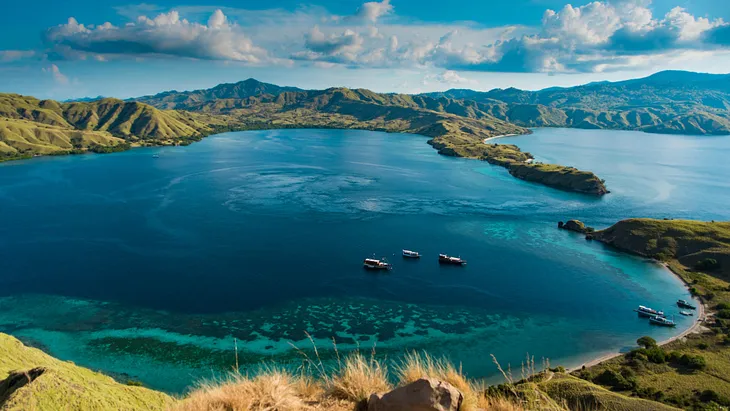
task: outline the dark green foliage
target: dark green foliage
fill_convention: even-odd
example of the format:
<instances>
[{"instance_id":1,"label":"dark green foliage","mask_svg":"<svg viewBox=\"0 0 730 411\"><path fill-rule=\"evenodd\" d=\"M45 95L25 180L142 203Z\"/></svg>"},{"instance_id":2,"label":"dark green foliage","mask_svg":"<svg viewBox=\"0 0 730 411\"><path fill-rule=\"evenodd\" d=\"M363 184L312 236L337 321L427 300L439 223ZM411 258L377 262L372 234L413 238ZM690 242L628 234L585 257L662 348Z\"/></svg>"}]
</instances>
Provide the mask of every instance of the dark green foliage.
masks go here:
<instances>
[{"instance_id":1,"label":"dark green foliage","mask_svg":"<svg viewBox=\"0 0 730 411\"><path fill-rule=\"evenodd\" d=\"M89 151L91 152L103 154L106 153L122 152L130 149L132 147L127 143L124 143L111 146L104 146L96 144L89 145Z\"/></svg>"},{"instance_id":2,"label":"dark green foliage","mask_svg":"<svg viewBox=\"0 0 730 411\"><path fill-rule=\"evenodd\" d=\"M695 269L699 270L700 271L712 271L716 270L720 268L720 264L719 263L716 259L711 258L707 258L702 260L695 264Z\"/></svg>"},{"instance_id":3,"label":"dark green foliage","mask_svg":"<svg viewBox=\"0 0 730 411\"><path fill-rule=\"evenodd\" d=\"M720 303L715 306L715 308L718 310L726 310L730 309L730 304L726 303Z\"/></svg>"},{"instance_id":4,"label":"dark green foliage","mask_svg":"<svg viewBox=\"0 0 730 411\"><path fill-rule=\"evenodd\" d=\"M700 349L704 350L710 347L709 346L707 343L703 342L700 342L697 347Z\"/></svg>"},{"instance_id":5,"label":"dark green foliage","mask_svg":"<svg viewBox=\"0 0 730 411\"><path fill-rule=\"evenodd\" d=\"M699 355L694 355L684 354L676 361L681 365L694 370L701 370L706 368L706 362L705 358Z\"/></svg>"},{"instance_id":6,"label":"dark green foliage","mask_svg":"<svg viewBox=\"0 0 730 411\"><path fill-rule=\"evenodd\" d=\"M716 315L718 318L725 319L730 319L730 309L722 309L718 311Z\"/></svg>"},{"instance_id":7,"label":"dark green foliage","mask_svg":"<svg viewBox=\"0 0 730 411\"><path fill-rule=\"evenodd\" d=\"M126 385L131 386L140 386L138 387L144 386L142 382L137 380L131 380L131 379L126 381Z\"/></svg>"},{"instance_id":8,"label":"dark green foliage","mask_svg":"<svg viewBox=\"0 0 730 411\"><path fill-rule=\"evenodd\" d=\"M649 336L644 336L637 339L637 343L638 345L648 349L648 348L655 347L657 344L656 340Z\"/></svg>"},{"instance_id":9,"label":"dark green foliage","mask_svg":"<svg viewBox=\"0 0 730 411\"><path fill-rule=\"evenodd\" d=\"M610 387L615 390L620 391L626 391L634 389L636 386L635 376L631 375L627 378L622 374L612 370L606 370L593 379L594 383Z\"/></svg>"},{"instance_id":10,"label":"dark green foliage","mask_svg":"<svg viewBox=\"0 0 730 411\"><path fill-rule=\"evenodd\" d=\"M707 403L712 402L724 406L730 405L730 399L724 397L719 394L711 389L707 389L697 394L698 399L702 402Z\"/></svg>"}]
</instances>

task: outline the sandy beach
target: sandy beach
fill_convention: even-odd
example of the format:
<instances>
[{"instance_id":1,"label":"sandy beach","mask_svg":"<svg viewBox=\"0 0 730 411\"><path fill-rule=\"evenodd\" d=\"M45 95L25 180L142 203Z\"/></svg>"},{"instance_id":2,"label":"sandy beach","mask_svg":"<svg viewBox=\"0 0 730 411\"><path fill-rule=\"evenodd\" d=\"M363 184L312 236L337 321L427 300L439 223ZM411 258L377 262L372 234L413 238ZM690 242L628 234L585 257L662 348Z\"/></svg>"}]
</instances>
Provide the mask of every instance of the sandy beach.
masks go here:
<instances>
[{"instance_id":1,"label":"sandy beach","mask_svg":"<svg viewBox=\"0 0 730 411\"><path fill-rule=\"evenodd\" d=\"M705 319L705 306L701 301L695 300L697 303L697 308L692 326L681 333L668 339L660 341L657 344L661 346L685 337L690 334L695 333L700 333ZM571 372L586 367L586 368L594 366L624 354L619 352L613 352L604 354L592 360L575 367L569 368L568 371ZM690 287L684 280L683 278L672 271L666 264L661 264L669 274L680 279L689 290Z\"/></svg>"},{"instance_id":2,"label":"sandy beach","mask_svg":"<svg viewBox=\"0 0 730 411\"><path fill-rule=\"evenodd\" d=\"M502 138L515 136L522 135L520 134L504 134L506 135L501 135L490 137L487 138L482 141L485 143L489 142L488 141L497 139Z\"/></svg>"}]
</instances>

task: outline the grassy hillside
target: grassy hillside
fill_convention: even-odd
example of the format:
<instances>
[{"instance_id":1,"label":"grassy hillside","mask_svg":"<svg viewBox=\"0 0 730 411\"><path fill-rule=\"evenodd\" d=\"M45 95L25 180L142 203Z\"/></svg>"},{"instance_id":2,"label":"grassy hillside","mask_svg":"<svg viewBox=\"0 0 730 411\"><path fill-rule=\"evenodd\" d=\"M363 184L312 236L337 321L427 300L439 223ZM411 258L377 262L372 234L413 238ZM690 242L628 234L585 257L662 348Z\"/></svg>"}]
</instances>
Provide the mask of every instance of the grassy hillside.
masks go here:
<instances>
[{"instance_id":1,"label":"grassy hillside","mask_svg":"<svg viewBox=\"0 0 730 411\"><path fill-rule=\"evenodd\" d=\"M0 159L22 158L34 155L78 153L88 151L115 151L128 148L129 144L174 144L198 139L216 129L216 125L223 126L226 122L220 119L213 121L207 116L171 111L163 111L142 103L130 102L107 98L90 102L61 103L51 100L39 100L32 97L9 94L0 94Z\"/></svg>"},{"instance_id":2,"label":"grassy hillside","mask_svg":"<svg viewBox=\"0 0 730 411\"><path fill-rule=\"evenodd\" d=\"M8 335L0 333L0 410L64 410L68 409L83 410L162 410L173 404L173 399L165 394L141 387L120 384L109 377L75 365L71 363L57 360L37 349L24 346L20 341Z\"/></svg>"},{"instance_id":3,"label":"grassy hillside","mask_svg":"<svg viewBox=\"0 0 730 411\"><path fill-rule=\"evenodd\" d=\"M730 406L730 315L730 222L708 222L680 220L629 219L621 221L606 229L593 233L593 238L625 251L663 261L691 287L691 292L702 301L709 313L702 324L706 331L699 334L693 334L662 347L650 347L634 350L628 354L576 373L581 378L598 383L618 392L654 400L692 410L713 410Z\"/></svg>"},{"instance_id":4,"label":"grassy hillside","mask_svg":"<svg viewBox=\"0 0 730 411\"><path fill-rule=\"evenodd\" d=\"M656 133L707 134L730 134L730 75L714 75L688 72L666 71L644 78L618 82L602 82L567 88L550 88L538 91L527 91L510 88L481 92L470 90L453 90L423 95L429 97L461 100L466 104L476 104L477 110L489 113L500 119L520 125L534 127L538 126L637 130Z\"/></svg>"},{"instance_id":5,"label":"grassy hillside","mask_svg":"<svg viewBox=\"0 0 730 411\"><path fill-rule=\"evenodd\" d=\"M323 410L347 411L354 410L374 393L383 393L423 378L430 378L449 383L463 395L460 411L493 410L513 411L532 410L631 410L666 411L675 409L664 405L614 393L594 384L569 375L558 369L534 370L534 364L522 365L528 376L514 383L509 374L505 374L507 383L487 388L478 381L470 379L446 359L435 359L424 353L411 353L398 363L387 362L355 352L344 358L335 369L323 369L318 358L303 357L304 366L301 373L293 374L287 371L264 367L258 374L251 376L233 374L225 380L204 383L178 401L165 394L137 386L123 385L106 376L67 362L59 361L36 349L27 347L11 336L0 334L0 410L50 410L63 409L96 410L118 409L131 410L170 410L189 411L226 409L239 410L260 410L267 409L284 411Z\"/></svg>"},{"instance_id":6,"label":"grassy hillside","mask_svg":"<svg viewBox=\"0 0 730 411\"><path fill-rule=\"evenodd\" d=\"M705 271L725 280L730 280L730 222L707 222L688 220L629 219L621 221L606 229L594 233L594 238L623 250L629 251L636 254L661 260L676 260L687 269L697 268L701 271ZM699 267L702 262L709 259L713 260L717 263L710 267Z\"/></svg>"}]
</instances>

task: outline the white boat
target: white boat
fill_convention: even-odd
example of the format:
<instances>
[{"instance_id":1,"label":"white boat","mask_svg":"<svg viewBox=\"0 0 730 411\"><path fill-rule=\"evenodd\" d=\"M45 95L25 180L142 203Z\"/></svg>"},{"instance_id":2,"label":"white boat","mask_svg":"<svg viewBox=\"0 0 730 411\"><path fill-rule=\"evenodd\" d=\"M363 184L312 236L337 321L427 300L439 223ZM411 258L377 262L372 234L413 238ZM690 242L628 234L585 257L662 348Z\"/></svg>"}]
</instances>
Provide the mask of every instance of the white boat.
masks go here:
<instances>
[{"instance_id":1,"label":"white boat","mask_svg":"<svg viewBox=\"0 0 730 411\"><path fill-rule=\"evenodd\" d=\"M414 251L403 249L402 252L403 257L408 258L419 258L421 257L420 253Z\"/></svg>"},{"instance_id":2,"label":"white boat","mask_svg":"<svg viewBox=\"0 0 730 411\"><path fill-rule=\"evenodd\" d=\"M365 259L363 264L364 268L374 270L388 270L392 269L392 265L383 259L369 258Z\"/></svg>"},{"instance_id":3,"label":"white boat","mask_svg":"<svg viewBox=\"0 0 730 411\"><path fill-rule=\"evenodd\" d=\"M693 316L693 313L688 311L680 311L680 314L686 316Z\"/></svg>"},{"instance_id":4,"label":"white boat","mask_svg":"<svg viewBox=\"0 0 730 411\"><path fill-rule=\"evenodd\" d=\"M449 256L445 254L439 254L439 263L444 264L459 265L464 266L462 265L466 265L467 262L459 257L455 257Z\"/></svg>"},{"instance_id":5,"label":"white boat","mask_svg":"<svg viewBox=\"0 0 730 411\"><path fill-rule=\"evenodd\" d=\"M661 316L654 316L649 318L649 322L652 324L663 326L674 327L677 325L674 321Z\"/></svg>"},{"instance_id":6,"label":"white boat","mask_svg":"<svg viewBox=\"0 0 730 411\"><path fill-rule=\"evenodd\" d=\"M665 312L661 311L655 310L651 308L641 305L635 310L640 316L649 317L658 316L663 317Z\"/></svg>"},{"instance_id":7,"label":"white boat","mask_svg":"<svg viewBox=\"0 0 730 411\"><path fill-rule=\"evenodd\" d=\"M152 158L159 158L159 155L158 154L154 154L153 153Z\"/></svg>"}]
</instances>

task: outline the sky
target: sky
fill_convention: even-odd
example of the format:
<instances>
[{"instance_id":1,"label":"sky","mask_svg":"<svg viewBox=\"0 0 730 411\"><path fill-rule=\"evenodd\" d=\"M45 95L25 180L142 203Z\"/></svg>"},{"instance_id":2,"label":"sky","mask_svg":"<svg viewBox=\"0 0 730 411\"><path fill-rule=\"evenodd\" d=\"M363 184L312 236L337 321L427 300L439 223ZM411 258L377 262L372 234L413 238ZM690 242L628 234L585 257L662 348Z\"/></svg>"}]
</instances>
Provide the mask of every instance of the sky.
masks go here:
<instances>
[{"instance_id":1,"label":"sky","mask_svg":"<svg viewBox=\"0 0 730 411\"><path fill-rule=\"evenodd\" d=\"M606 80L612 81L641 77L666 69L719 73L730 72L730 0L498 0L378 0L317 0L307 3L291 0L149 0L148 4L113 0L35 0L31 6L22 1L6 2L0 12L0 92L11 92L44 98L65 99L99 95L126 98L172 90L193 90L252 78L276 84L308 88L347 87L368 88L376 91L414 93L460 88L483 90L512 87L532 90L555 86L568 86Z\"/></svg>"}]
</instances>

